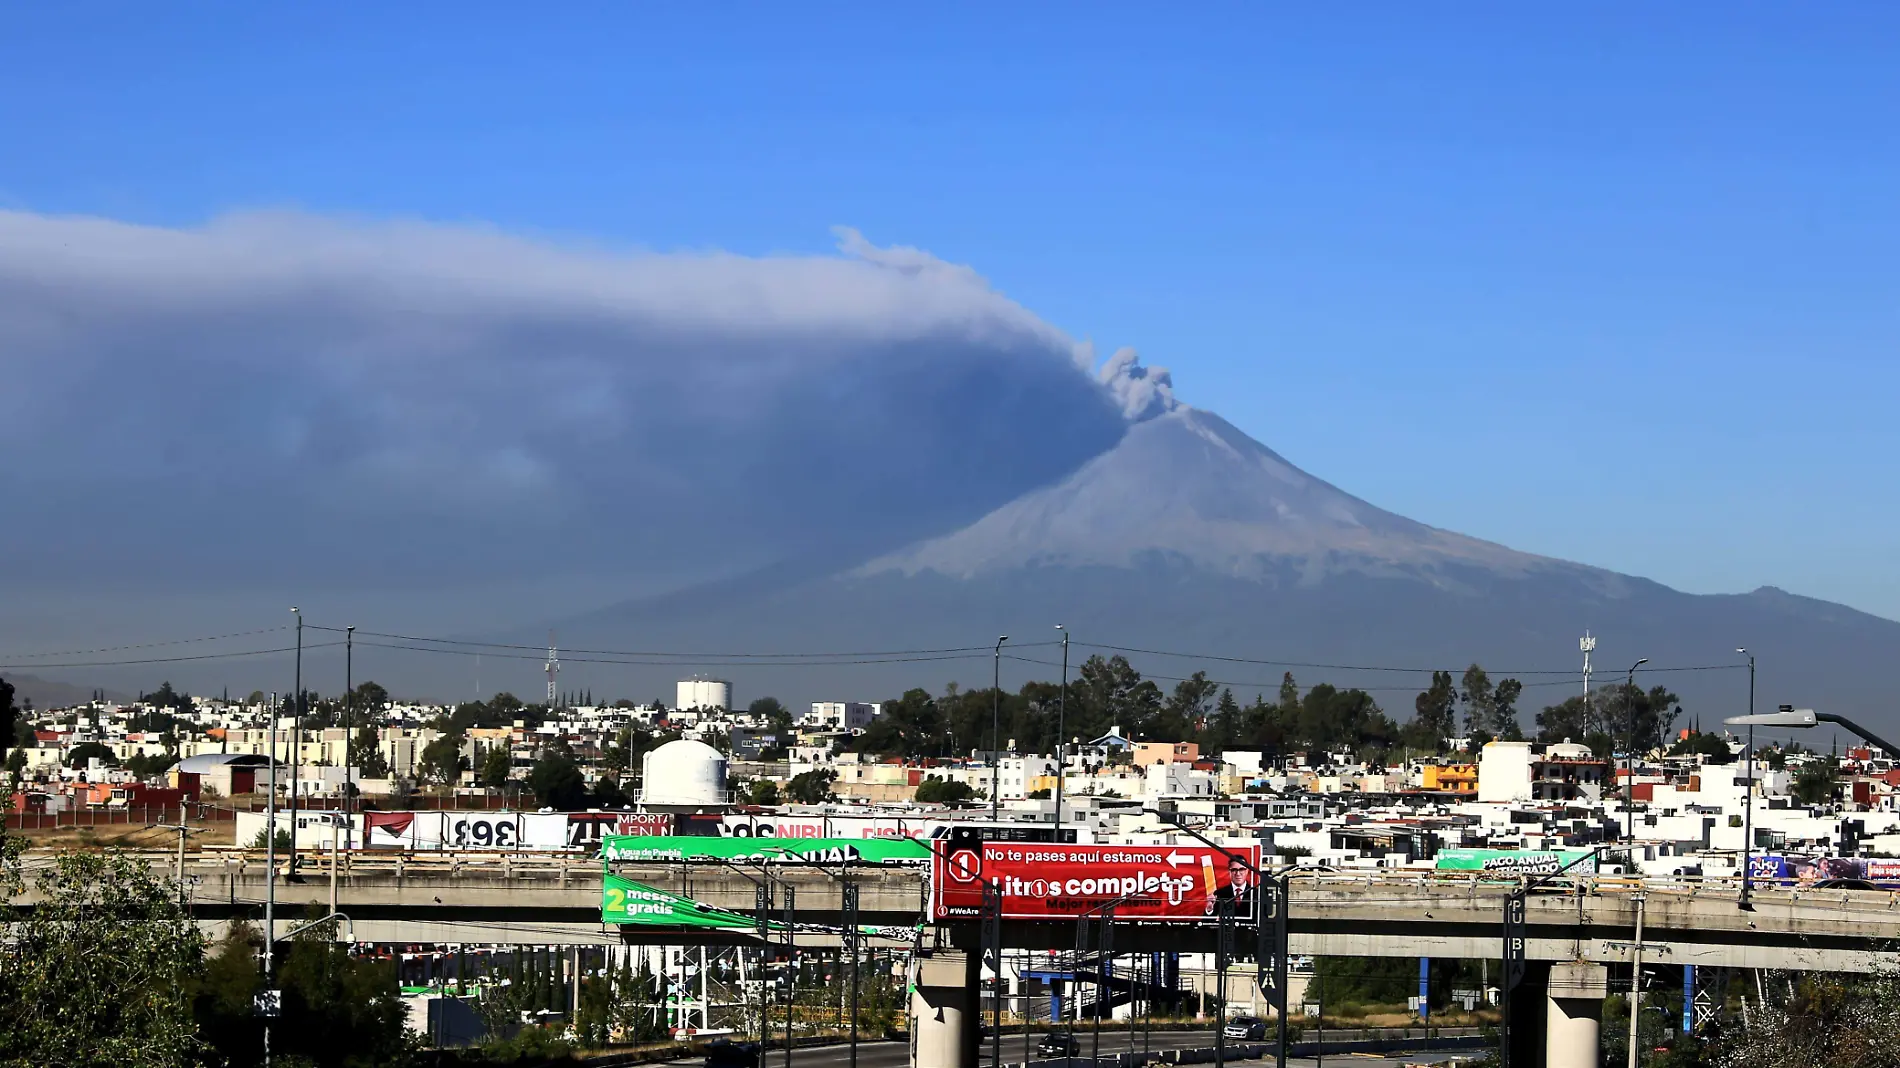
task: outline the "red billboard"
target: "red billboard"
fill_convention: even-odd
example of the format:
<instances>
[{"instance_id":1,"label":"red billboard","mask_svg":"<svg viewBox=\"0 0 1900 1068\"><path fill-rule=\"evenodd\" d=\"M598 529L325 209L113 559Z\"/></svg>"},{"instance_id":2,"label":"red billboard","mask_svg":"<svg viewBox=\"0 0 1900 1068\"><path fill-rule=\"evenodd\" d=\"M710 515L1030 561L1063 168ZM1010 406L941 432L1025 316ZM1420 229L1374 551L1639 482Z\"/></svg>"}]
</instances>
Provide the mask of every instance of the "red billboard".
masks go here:
<instances>
[{"instance_id":1,"label":"red billboard","mask_svg":"<svg viewBox=\"0 0 1900 1068\"><path fill-rule=\"evenodd\" d=\"M1030 920L1072 919L1114 905L1115 918L1179 922L1212 918L1220 891L1230 888L1239 899L1237 915L1250 916L1253 875L1247 866L1260 864L1259 846L1233 847L1224 852L1207 847L1078 845L995 842L956 844L941 840L934 844L932 894L935 920L980 918L985 885L999 889L1004 918Z\"/></svg>"}]
</instances>

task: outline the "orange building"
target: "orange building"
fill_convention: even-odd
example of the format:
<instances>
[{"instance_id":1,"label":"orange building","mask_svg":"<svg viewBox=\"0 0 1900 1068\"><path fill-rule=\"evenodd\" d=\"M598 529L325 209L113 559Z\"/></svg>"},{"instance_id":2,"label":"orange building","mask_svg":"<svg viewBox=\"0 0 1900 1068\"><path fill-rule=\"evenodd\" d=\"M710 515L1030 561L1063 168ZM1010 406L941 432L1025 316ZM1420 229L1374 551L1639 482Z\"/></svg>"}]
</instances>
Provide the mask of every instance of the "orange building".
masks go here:
<instances>
[{"instance_id":1,"label":"orange building","mask_svg":"<svg viewBox=\"0 0 1900 1068\"><path fill-rule=\"evenodd\" d=\"M1456 763L1452 764L1428 764L1423 767L1422 790L1476 795L1478 783L1478 769L1476 763Z\"/></svg>"}]
</instances>

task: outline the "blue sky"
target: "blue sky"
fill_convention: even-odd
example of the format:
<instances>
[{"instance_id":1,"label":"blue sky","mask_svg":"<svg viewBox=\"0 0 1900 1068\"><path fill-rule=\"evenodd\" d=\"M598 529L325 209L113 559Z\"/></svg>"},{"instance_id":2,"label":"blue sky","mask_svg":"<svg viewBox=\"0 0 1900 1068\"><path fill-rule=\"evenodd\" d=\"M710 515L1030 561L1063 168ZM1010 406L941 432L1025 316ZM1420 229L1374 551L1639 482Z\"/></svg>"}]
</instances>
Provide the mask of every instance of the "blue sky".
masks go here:
<instances>
[{"instance_id":1,"label":"blue sky","mask_svg":"<svg viewBox=\"0 0 1900 1068\"><path fill-rule=\"evenodd\" d=\"M477 4L402 5L401 12L259 6L12 5L0 30L0 207L177 225L257 206L474 223L615 247L805 252L830 248L837 223L970 265L1051 323L1173 370L1181 399L1216 411L1309 470L1375 503L1441 526L1706 592L1774 584L1900 618L1900 432L1891 416L1900 388L1900 8L1869 4L1814 10L1749 4L1605 5L1559 14L1542 5L1368 5L1329 15L1264 4L1178 8L1052 4L944 7L735 5L692 16L633 5L561 5L557 13Z\"/></svg>"}]
</instances>

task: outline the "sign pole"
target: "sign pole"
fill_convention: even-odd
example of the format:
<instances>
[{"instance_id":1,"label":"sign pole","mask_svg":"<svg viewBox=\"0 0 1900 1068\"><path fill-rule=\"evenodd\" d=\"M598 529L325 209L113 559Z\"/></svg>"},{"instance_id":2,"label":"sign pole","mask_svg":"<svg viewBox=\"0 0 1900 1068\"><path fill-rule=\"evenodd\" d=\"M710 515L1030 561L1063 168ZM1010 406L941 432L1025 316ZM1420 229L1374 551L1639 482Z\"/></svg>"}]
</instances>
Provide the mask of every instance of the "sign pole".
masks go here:
<instances>
[{"instance_id":1,"label":"sign pole","mask_svg":"<svg viewBox=\"0 0 1900 1068\"><path fill-rule=\"evenodd\" d=\"M784 1068L792 1068L795 1033L793 1018L795 1004L797 973L797 963L795 949L795 889L788 884L784 886L784 943L787 961L786 1024L784 1060Z\"/></svg>"},{"instance_id":2,"label":"sign pole","mask_svg":"<svg viewBox=\"0 0 1900 1068\"><path fill-rule=\"evenodd\" d=\"M860 947L858 919L858 886L854 883L846 882L842 890L843 917L848 950L850 955L849 974L850 989L849 994L849 1068L857 1068L858 1062L859 961Z\"/></svg>"}]
</instances>

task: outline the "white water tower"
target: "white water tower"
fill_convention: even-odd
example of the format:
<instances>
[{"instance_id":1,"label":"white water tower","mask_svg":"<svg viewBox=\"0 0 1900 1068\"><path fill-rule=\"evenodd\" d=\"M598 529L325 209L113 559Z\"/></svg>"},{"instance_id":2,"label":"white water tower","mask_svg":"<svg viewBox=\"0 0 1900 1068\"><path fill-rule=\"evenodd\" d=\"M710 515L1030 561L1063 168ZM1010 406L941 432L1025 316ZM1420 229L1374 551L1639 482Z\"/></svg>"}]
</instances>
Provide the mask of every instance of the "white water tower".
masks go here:
<instances>
[{"instance_id":1,"label":"white water tower","mask_svg":"<svg viewBox=\"0 0 1900 1068\"><path fill-rule=\"evenodd\" d=\"M677 683L675 708L679 710L701 709L706 710L717 708L729 711L733 709L730 681L695 676Z\"/></svg>"},{"instance_id":2,"label":"white water tower","mask_svg":"<svg viewBox=\"0 0 1900 1068\"><path fill-rule=\"evenodd\" d=\"M678 739L655 748L643 756L640 800L646 804L708 806L724 804L727 799L727 758L709 745L696 740Z\"/></svg>"}]
</instances>

